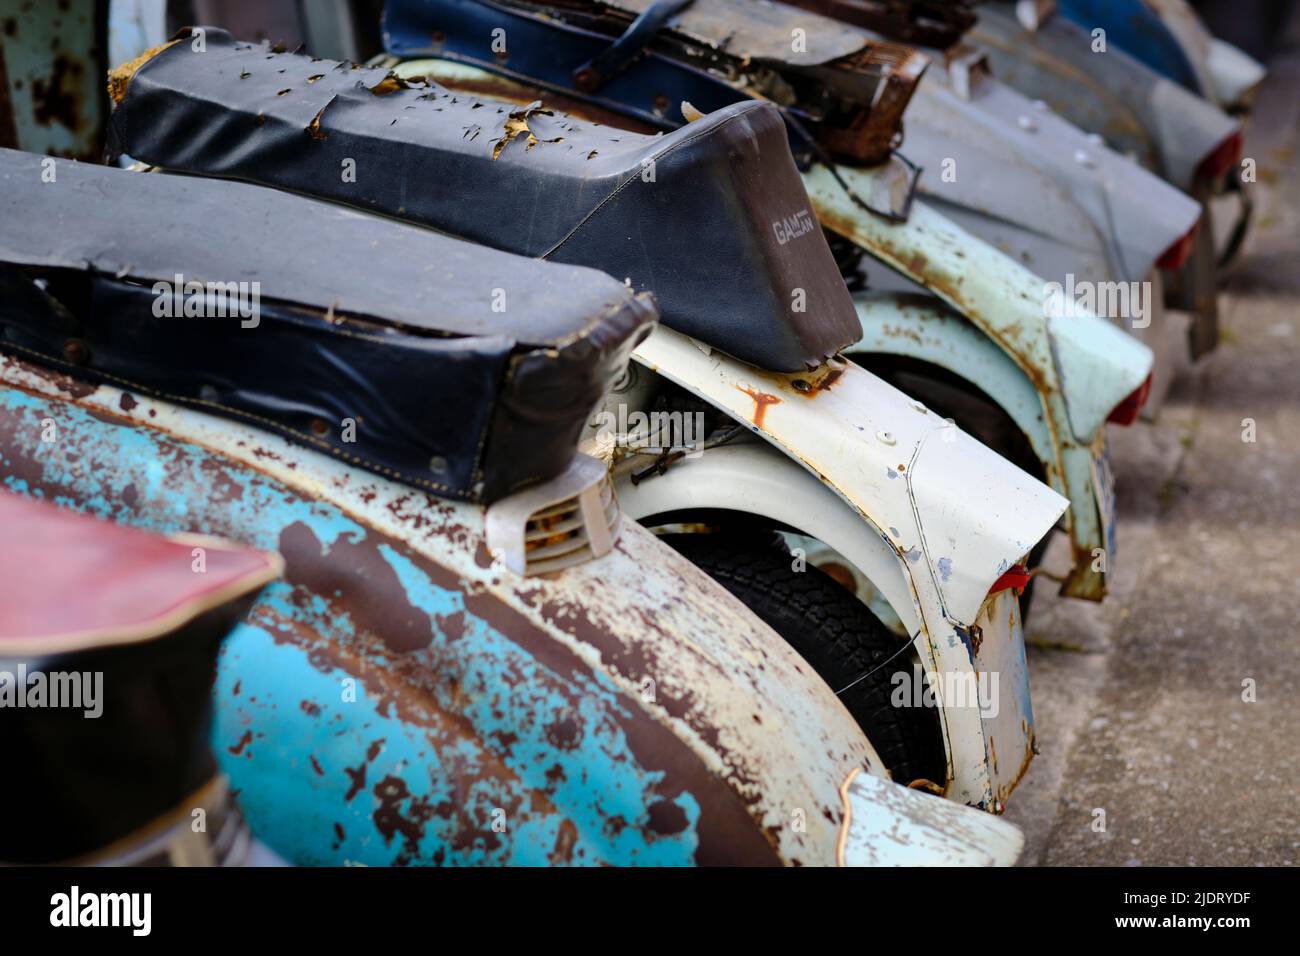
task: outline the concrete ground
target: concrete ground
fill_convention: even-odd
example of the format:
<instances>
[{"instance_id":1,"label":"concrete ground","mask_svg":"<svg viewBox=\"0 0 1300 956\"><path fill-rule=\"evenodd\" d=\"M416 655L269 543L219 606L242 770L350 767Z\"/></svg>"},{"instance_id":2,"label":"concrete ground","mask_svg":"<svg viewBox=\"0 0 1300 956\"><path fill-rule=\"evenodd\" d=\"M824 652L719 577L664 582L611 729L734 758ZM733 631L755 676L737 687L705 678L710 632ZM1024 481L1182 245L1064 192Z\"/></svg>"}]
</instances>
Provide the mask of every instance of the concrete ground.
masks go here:
<instances>
[{"instance_id":1,"label":"concrete ground","mask_svg":"<svg viewBox=\"0 0 1300 956\"><path fill-rule=\"evenodd\" d=\"M1042 589L1026 625L1040 752L1006 813L1027 835L1024 865L1294 865L1300 862L1300 185L1300 13L1260 95L1244 153L1257 161L1257 219L1244 255L1227 273L1220 301L1222 342L1216 351L1179 376L1155 423L1110 431L1120 516L1115 589L1102 606L1062 600Z\"/></svg>"}]
</instances>

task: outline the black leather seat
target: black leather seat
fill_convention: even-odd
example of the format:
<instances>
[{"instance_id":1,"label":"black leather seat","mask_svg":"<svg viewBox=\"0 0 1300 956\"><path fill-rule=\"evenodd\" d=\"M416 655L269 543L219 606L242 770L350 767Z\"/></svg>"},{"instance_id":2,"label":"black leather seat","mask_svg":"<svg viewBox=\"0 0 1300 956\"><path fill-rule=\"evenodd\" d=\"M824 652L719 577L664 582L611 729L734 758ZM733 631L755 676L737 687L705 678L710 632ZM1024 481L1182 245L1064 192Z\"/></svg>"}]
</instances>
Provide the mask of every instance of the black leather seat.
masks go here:
<instances>
[{"instance_id":1,"label":"black leather seat","mask_svg":"<svg viewBox=\"0 0 1300 956\"><path fill-rule=\"evenodd\" d=\"M58 160L53 183L42 183L44 158L0 149L0 349L73 370L76 374L229 415L441 495L485 502L562 472L571 461L586 418L654 322L653 303L598 271L508 255L394 221L260 187L214 179L146 174ZM207 283L234 284L229 296L211 292ZM184 314L205 301L208 318ZM238 313L241 304L258 313L255 320ZM190 282L203 283L203 296L191 294Z\"/></svg>"},{"instance_id":2,"label":"black leather seat","mask_svg":"<svg viewBox=\"0 0 1300 956\"><path fill-rule=\"evenodd\" d=\"M754 364L789 372L815 365L859 337L857 317L790 155L784 123L773 106L755 101L732 105L668 135L650 136L614 130L560 115L452 94L438 87L409 87L385 73L236 42L221 30L207 29L204 53L179 40L116 82L121 97L112 121L115 148L150 163L204 174L242 178L374 210L514 253L597 267L657 295L664 323Z\"/></svg>"}]
</instances>

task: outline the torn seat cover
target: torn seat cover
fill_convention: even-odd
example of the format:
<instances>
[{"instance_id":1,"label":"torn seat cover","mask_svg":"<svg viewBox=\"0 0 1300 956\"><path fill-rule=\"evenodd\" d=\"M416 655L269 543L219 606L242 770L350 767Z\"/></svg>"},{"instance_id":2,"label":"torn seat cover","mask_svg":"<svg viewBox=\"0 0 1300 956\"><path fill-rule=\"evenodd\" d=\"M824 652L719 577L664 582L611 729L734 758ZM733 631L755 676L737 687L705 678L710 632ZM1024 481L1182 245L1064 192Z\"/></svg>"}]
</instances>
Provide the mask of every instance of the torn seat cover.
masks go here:
<instances>
[{"instance_id":1,"label":"torn seat cover","mask_svg":"<svg viewBox=\"0 0 1300 956\"><path fill-rule=\"evenodd\" d=\"M784 122L772 105L753 101L728 106L669 135L651 136L614 130L545 110L469 98L432 86L411 87L387 73L236 42L220 29L206 29L204 53L188 42L173 43L115 82L120 98L111 124L114 147L140 160L178 170L240 178L354 205L522 255L599 268L655 294L665 324L753 364L781 372L814 367L860 336L858 321L789 151Z\"/></svg>"},{"instance_id":2,"label":"torn seat cover","mask_svg":"<svg viewBox=\"0 0 1300 956\"><path fill-rule=\"evenodd\" d=\"M0 150L0 349L96 380L244 420L355 464L448 497L487 502L566 470L586 418L654 322L653 302L598 271L506 255L395 221L260 187L214 179L139 173Z\"/></svg>"}]
</instances>

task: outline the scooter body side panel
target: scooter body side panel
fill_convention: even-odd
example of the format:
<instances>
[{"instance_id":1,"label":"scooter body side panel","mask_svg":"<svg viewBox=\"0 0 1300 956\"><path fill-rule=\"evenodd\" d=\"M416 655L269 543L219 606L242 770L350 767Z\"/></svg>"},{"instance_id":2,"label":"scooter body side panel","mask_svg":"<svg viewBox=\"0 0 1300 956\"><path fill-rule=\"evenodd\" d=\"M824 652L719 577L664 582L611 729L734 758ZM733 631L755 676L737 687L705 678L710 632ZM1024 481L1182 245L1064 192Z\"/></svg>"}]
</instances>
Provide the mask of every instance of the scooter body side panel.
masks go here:
<instances>
[{"instance_id":1,"label":"scooter body side panel","mask_svg":"<svg viewBox=\"0 0 1300 956\"><path fill-rule=\"evenodd\" d=\"M1166 78L1119 48L1107 48L1103 69L1096 68L1099 55L1091 52L1090 39L1081 27L1063 17L1053 17L1033 32L1025 30L1009 11L994 3L984 6L972 36L987 52L995 75L1029 97L1044 101L1053 111L1086 132L1100 135L1114 150L1130 155L1184 191L1191 191L1197 167L1221 143L1239 130L1241 124L1211 103Z\"/></svg>"},{"instance_id":2,"label":"scooter body side panel","mask_svg":"<svg viewBox=\"0 0 1300 956\"><path fill-rule=\"evenodd\" d=\"M0 473L7 488L143 528L216 534L285 555L286 576L267 590L227 645L219 670L215 748L256 829L284 856L306 863L830 863L841 809L835 789L854 766L885 771L849 714L778 636L694 567L629 522L611 554L555 575L520 579L492 559L482 536L482 510L418 492L242 425L0 357Z\"/></svg>"},{"instance_id":3,"label":"scooter body side panel","mask_svg":"<svg viewBox=\"0 0 1300 956\"><path fill-rule=\"evenodd\" d=\"M1143 0L1058 0L1058 7L1062 15L1078 24L1091 34L1099 29L1104 31L1107 48L1114 46L1125 50L1158 72L1197 94L1204 94L1196 66L1189 57L1186 50L1153 5Z\"/></svg>"}]
</instances>

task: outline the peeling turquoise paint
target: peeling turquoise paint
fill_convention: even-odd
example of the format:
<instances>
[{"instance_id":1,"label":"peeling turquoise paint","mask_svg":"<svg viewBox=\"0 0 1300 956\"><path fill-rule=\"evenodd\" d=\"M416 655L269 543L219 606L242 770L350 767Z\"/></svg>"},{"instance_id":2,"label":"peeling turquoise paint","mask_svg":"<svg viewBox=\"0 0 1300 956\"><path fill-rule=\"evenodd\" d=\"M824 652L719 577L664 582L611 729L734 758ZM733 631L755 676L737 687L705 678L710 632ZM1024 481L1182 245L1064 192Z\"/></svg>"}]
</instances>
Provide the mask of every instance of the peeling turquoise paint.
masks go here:
<instances>
[{"instance_id":1,"label":"peeling turquoise paint","mask_svg":"<svg viewBox=\"0 0 1300 956\"><path fill-rule=\"evenodd\" d=\"M245 622L229 636L219 661L213 746L257 836L292 862L322 864L546 864L555 862L670 865L692 864L699 841L700 806L692 794L665 787L665 773L642 766L622 726L632 715L608 675L574 665L557 670L466 607L464 592L439 585L414 559L385 542L376 547L413 608L429 617L433 636L429 647L397 653L357 624L336 593L318 593L297 580L281 580L265 589ZM366 540L370 530L329 502L305 500L257 469L148 428L119 424L68 403L0 387L0 414L11 426L11 447L0 452L6 488L124 523L163 532L190 531L219 534L262 548L277 549L285 528L299 524L310 530L325 550ZM35 462L41 476L30 483L12 472L16 457ZM41 443L39 422L48 416L61 429L58 443ZM454 634L439 623L451 616L458 619ZM210 494L224 487L239 494Z\"/></svg>"}]
</instances>

